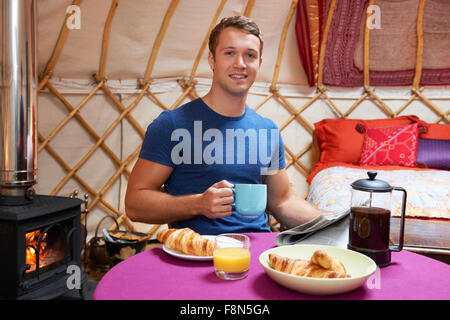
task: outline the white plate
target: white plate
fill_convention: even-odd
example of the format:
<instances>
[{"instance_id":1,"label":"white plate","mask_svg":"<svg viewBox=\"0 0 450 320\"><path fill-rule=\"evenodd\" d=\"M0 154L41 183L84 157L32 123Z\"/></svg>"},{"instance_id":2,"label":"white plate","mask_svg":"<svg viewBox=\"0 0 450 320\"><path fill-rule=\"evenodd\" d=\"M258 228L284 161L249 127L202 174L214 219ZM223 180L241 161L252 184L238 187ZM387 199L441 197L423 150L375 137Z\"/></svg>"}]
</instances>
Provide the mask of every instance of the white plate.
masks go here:
<instances>
[{"instance_id":1,"label":"white plate","mask_svg":"<svg viewBox=\"0 0 450 320\"><path fill-rule=\"evenodd\" d=\"M259 260L265 271L270 278L279 284L289 289L308 294L315 295L331 295L344 293L358 288L363 285L367 278L375 272L377 267L374 261L370 258L360 253L351 250L323 245L305 245L291 245L272 248L263 252L260 256ZM309 260L314 252L320 248L332 256L341 261L345 267L347 272L352 277L348 278L323 279L321 278L311 278L293 275L272 269L269 265L269 253L275 253L281 256L297 259L298 258Z\"/></svg>"},{"instance_id":2,"label":"white plate","mask_svg":"<svg viewBox=\"0 0 450 320\"><path fill-rule=\"evenodd\" d=\"M186 260L195 261L211 261L213 260L213 256L199 256L184 254L173 250L168 248L164 245L163 246L163 250L167 253L175 257ZM216 236L210 235L204 235L203 237L210 240L214 241L215 237Z\"/></svg>"}]
</instances>

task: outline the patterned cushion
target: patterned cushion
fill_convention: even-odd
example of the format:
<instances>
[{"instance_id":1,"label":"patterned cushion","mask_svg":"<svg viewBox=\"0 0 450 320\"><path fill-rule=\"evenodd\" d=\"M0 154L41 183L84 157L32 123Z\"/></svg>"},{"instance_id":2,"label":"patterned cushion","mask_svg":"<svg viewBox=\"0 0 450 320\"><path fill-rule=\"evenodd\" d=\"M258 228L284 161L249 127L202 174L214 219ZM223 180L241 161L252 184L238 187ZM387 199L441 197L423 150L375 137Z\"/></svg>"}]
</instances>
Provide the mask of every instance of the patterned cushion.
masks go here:
<instances>
[{"instance_id":1,"label":"patterned cushion","mask_svg":"<svg viewBox=\"0 0 450 320\"><path fill-rule=\"evenodd\" d=\"M365 132L362 155L361 154L360 165L398 165L412 167L417 167L416 163L418 143L418 138L419 132L418 128L419 124L415 123L410 125L379 128L373 128L365 127Z\"/></svg>"},{"instance_id":2,"label":"patterned cushion","mask_svg":"<svg viewBox=\"0 0 450 320\"><path fill-rule=\"evenodd\" d=\"M320 149L320 163L339 162L344 162L353 164L357 163L361 156L364 138L364 134L356 129L359 125L376 128L408 125L419 121L420 119L413 115L407 115L394 118L365 120L361 119L324 119L314 124L318 145Z\"/></svg>"}]
</instances>

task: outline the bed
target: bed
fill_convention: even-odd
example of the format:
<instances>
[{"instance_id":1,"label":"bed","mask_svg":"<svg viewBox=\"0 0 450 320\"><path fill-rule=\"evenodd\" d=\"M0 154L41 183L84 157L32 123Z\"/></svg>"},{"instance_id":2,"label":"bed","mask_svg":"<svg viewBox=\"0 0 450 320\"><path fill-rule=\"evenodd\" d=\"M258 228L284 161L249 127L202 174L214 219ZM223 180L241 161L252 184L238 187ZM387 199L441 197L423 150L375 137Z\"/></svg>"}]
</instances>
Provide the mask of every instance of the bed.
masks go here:
<instances>
[{"instance_id":1,"label":"bed","mask_svg":"<svg viewBox=\"0 0 450 320\"><path fill-rule=\"evenodd\" d=\"M346 209L350 206L351 189L350 184L357 179L367 178L367 171L378 171L377 179L386 180L390 185L404 187L408 194L407 198L404 249L429 255L448 262L450 261L450 153L450 124L429 124L414 116L403 116L390 119L363 120L357 119L325 119L315 124L312 153L312 171L308 178L309 188L307 200L321 209L330 211ZM399 131L379 137L379 144L371 140L369 133L374 129L385 133L395 127L399 128L412 127L418 130L408 138L412 149L396 149L395 143L406 143L399 138ZM401 207L401 193L394 192L392 200L391 241L397 244ZM388 151L378 158L363 162L363 155L367 156L368 150L377 150L370 155L374 158L383 147ZM409 150L413 158L406 166L401 157L393 160L396 156L403 155L403 159L407 158ZM436 142L443 143L434 149L427 148L426 143ZM393 156L386 156L390 151ZM393 135L398 141L393 141ZM390 141L391 145L382 139Z\"/></svg>"}]
</instances>

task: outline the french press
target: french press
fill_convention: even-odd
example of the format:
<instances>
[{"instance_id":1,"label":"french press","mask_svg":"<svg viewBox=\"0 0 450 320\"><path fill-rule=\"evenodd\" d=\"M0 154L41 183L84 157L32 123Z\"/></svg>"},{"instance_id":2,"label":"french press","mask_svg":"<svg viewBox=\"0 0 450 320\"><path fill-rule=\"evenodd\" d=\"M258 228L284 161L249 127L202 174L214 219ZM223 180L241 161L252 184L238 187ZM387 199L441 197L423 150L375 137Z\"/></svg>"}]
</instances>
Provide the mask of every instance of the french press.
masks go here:
<instances>
[{"instance_id":1,"label":"french press","mask_svg":"<svg viewBox=\"0 0 450 320\"><path fill-rule=\"evenodd\" d=\"M367 172L369 179L359 179L352 183L351 204L349 230L349 239L348 248L366 255L373 259L379 267L388 266L391 261L391 251L401 251L403 246L406 200L407 194L406 190L400 187L392 187L386 181L375 179L377 172L371 171ZM398 245L389 246L391 207L391 198L393 190L403 191L401 219L399 241Z\"/></svg>"}]
</instances>

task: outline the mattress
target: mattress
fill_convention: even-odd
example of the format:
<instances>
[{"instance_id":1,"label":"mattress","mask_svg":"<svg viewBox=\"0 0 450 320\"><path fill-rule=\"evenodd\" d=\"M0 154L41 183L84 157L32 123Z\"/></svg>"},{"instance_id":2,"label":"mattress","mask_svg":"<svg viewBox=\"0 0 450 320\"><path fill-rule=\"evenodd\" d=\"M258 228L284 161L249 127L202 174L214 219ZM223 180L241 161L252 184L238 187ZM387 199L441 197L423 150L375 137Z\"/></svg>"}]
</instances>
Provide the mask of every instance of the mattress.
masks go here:
<instances>
[{"instance_id":1,"label":"mattress","mask_svg":"<svg viewBox=\"0 0 450 320\"><path fill-rule=\"evenodd\" d=\"M407 192L406 217L425 218L450 219L450 171L440 170L375 170L379 173L376 178L386 181L392 186L403 187ZM367 178L367 168L359 168L338 166L334 166L323 169L315 175L311 182L307 199L311 203L315 205L322 210L333 211L348 209L351 203L351 183L358 179ZM393 190L391 211L393 216L401 216L401 206L403 193L394 191Z\"/></svg>"}]
</instances>

